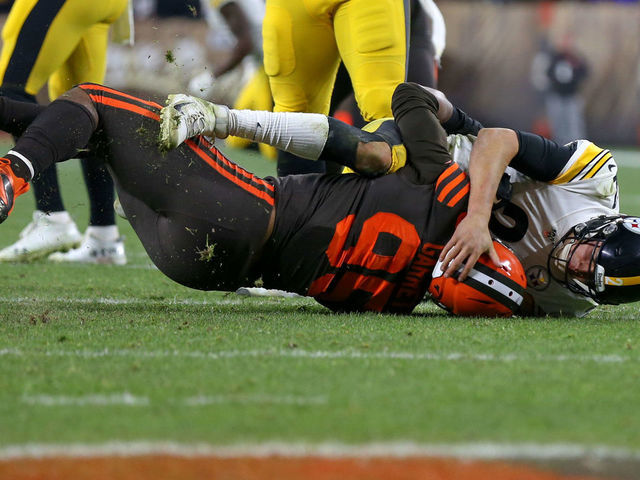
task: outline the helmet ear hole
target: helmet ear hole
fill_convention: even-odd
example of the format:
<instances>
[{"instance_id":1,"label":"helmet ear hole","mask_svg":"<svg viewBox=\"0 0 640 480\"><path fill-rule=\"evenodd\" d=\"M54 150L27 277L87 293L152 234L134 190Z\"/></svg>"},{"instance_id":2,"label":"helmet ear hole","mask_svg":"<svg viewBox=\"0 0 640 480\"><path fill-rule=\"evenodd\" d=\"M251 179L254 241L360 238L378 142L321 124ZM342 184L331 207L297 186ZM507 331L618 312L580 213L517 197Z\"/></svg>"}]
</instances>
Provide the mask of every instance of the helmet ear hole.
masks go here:
<instances>
[{"instance_id":1,"label":"helmet ear hole","mask_svg":"<svg viewBox=\"0 0 640 480\"><path fill-rule=\"evenodd\" d=\"M429 291L434 301L451 313L462 316L472 316L503 317L513 315L522 304L526 281L523 267L513 252L500 242L494 241L494 247L502 263L500 266L495 266L488 255L482 255L467 278L461 282L452 277L445 278L438 265L434 270L434 276L429 287Z\"/></svg>"}]
</instances>

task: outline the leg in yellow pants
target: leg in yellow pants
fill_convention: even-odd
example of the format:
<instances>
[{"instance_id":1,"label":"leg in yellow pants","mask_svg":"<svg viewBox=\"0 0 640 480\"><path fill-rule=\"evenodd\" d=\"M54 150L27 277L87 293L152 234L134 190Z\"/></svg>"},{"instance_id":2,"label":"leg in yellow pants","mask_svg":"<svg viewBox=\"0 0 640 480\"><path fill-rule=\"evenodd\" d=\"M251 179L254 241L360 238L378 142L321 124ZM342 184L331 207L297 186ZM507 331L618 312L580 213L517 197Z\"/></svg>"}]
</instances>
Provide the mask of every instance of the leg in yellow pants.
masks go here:
<instances>
[{"instance_id":1,"label":"leg in yellow pants","mask_svg":"<svg viewBox=\"0 0 640 480\"><path fill-rule=\"evenodd\" d=\"M84 0L15 0L2 31L3 46L0 55L0 93L14 98L35 102L35 96L48 81L50 100L56 98L76 84L84 82L102 83L105 75L109 27L126 9L128 0L103 0L96 2ZM52 167L34 178L31 182L34 188L37 211L29 231L34 235L22 237L14 244L0 251L0 260L20 261L36 258L77 245L82 239L73 221L65 210L60 192L56 170ZM113 181L102 164L94 159L83 159L82 164L88 189L91 208L89 233L109 237L109 248L119 241L112 207L114 195ZM83 255L73 257L77 261L90 260L88 250ZM64 228L64 235L53 232L55 219L58 229ZM72 258L73 251L61 261ZM106 263L112 259L102 258Z\"/></svg>"},{"instance_id":2,"label":"leg in yellow pants","mask_svg":"<svg viewBox=\"0 0 640 480\"><path fill-rule=\"evenodd\" d=\"M398 0L267 0L263 31L264 64L266 73L269 77L276 111L303 111L327 114L336 74L340 59L344 61L351 78L359 106L366 120L391 116L391 96L395 87L406 78L407 36L405 9L405 1Z\"/></svg>"},{"instance_id":3,"label":"leg in yellow pants","mask_svg":"<svg viewBox=\"0 0 640 480\"><path fill-rule=\"evenodd\" d=\"M109 25L115 21L125 9L128 0L106 0L98 2L89 2L85 0L16 0L12 8L2 32L3 46L0 56L0 80L4 88L11 86L21 88L30 95L35 95L49 79L51 84L50 91L54 98L79 82L100 82L104 80Z\"/></svg>"},{"instance_id":4,"label":"leg in yellow pants","mask_svg":"<svg viewBox=\"0 0 640 480\"><path fill-rule=\"evenodd\" d=\"M409 14L408 0L267 0L263 31L264 66L270 82L274 103L274 111L296 111L328 114L337 71L341 58L349 73L360 110L367 121L391 116L391 97L396 86L405 80L407 59L407 21ZM278 165L279 175L325 171L323 165L279 154Z\"/></svg>"}]
</instances>

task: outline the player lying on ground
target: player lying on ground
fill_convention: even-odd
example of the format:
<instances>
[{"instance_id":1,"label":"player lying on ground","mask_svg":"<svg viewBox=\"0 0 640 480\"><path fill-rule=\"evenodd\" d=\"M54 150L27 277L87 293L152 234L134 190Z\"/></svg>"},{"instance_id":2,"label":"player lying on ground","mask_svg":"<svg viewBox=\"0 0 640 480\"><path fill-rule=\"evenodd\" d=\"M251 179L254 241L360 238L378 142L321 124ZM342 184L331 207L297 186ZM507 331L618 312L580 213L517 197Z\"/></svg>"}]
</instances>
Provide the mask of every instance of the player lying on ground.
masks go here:
<instances>
[{"instance_id":1,"label":"player lying on ground","mask_svg":"<svg viewBox=\"0 0 640 480\"><path fill-rule=\"evenodd\" d=\"M393 174L375 178L355 175L310 175L260 179L232 163L200 136L162 155L157 146L160 106L99 85L83 84L53 103L34 120L41 107L4 100L0 103L0 128L15 134L24 133L0 165L1 195L0 215L10 213L15 196L25 191L32 175L51 164L74 156L87 145L106 159L116 183L124 211L152 260L165 275L191 288L233 290L262 276L265 286L309 295L333 309L410 312L423 297L440 253L466 212L469 189L467 175L451 160L445 133L436 116L442 109L434 95L416 85L400 84L393 97L394 122L384 122L376 133L366 133L320 115L228 111L219 107L219 121L211 120L209 105L195 101L185 105L172 105L165 117L174 127L195 126L208 133L265 136L276 146L287 145L292 154L306 152L309 158L332 157L365 173L385 172L392 153L394 124L403 135L407 153L406 165ZM640 237L620 224L612 223L596 232L608 237L603 247L582 244L577 248L562 248L564 239L553 248L559 258L551 264L557 271L568 261L565 281L570 286L578 274L583 283L598 285L596 266L571 263L577 250L603 251L626 230L633 238L623 240L632 247L638 247ZM637 300L637 287L607 285L599 294L604 302ZM490 168L493 158L476 149L471 163ZM537 164L528 159L517 154L511 164ZM572 294L589 308L594 303L585 295ZM536 303L521 313L541 313L541 306ZM574 154L562 169L577 165ZM563 298L567 296L557 283L552 288ZM403 149L394 149L398 161ZM555 245L548 239L550 251Z\"/></svg>"},{"instance_id":2,"label":"player lying on ground","mask_svg":"<svg viewBox=\"0 0 640 480\"><path fill-rule=\"evenodd\" d=\"M440 249L451 236L457 219L465 213L468 185L466 178L453 163L447 150L445 133L436 117L438 105L434 97L408 84L398 88L394 100L396 119L400 129L418 124L425 133L419 140L423 154L417 154L396 174L373 179L357 175L312 175L263 180L236 166L202 137L186 141L182 146L165 154L158 152L157 141L161 106L106 87L84 83L44 109L4 99L0 100L0 128L22 136L0 165L4 204L0 212L6 216L12 209L15 196L25 191L31 175L53 163L69 158L85 147L105 158L115 180L122 207L152 260L163 273L181 284L198 289L234 290L261 277L265 286L312 296L323 304L337 310L361 310L409 312L424 298ZM379 158L376 150L390 151L388 143L380 141L383 137L353 128L322 115L312 115L313 130L321 135L305 135L308 121L295 128L296 121L306 114L274 114L274 119L290 119L287 135L293 149L311 151L316 156L344 155L346 164L366 173L378 172L380 166L367 161ZM253 117L241 124L256 129Z\"/></svg>"},{"instance_id":3,"label":"player lying on ground","mask_svg":"<svg viewBox=\"0 0 640 480\"><path fill-rule=\"evenodd\" d=\"M426 89L438 97L438 116L450 132L479 133L472 149L472 137L457 135L449 137L449 148L456 162L469 172L471 184L468 214L440 255L447 277L465 265L458 279L465 277L481 253L486 251L495 259L490 236L497 237L513 249L525 268L527 279L527 301L520 311L539 315L549 314L582 315L598 304L631 302L640 299L640 270L637 265L640 252L640 220L619 215L617 166L610 152L582 139L563 147L536 135L505 129L480 129L480 125L452 106L441 92ZM235 118L251 118L248 112L228 112L225 107L201 102L191 97L172 96L164 115L162 143L169 147L179 144L186 137L196 133L210 133L223 138L230 132L259 138L277 139L289 126L282 123L270 124L271 114L254 113L252 128L236 123ZM414 112L416 124L399 117L398 127L408 151L408 163L424 161L430 157L429 135L439 130L423 128L422 117ZM440 179L458 177L443 190L436 185L437 200L445 200L465 188L466 181L453 166ZM375 161L396 170L403 161L396 145L391 156L388 149L377 149L384 156ZM311 117L298 117L297 129L313 133ZM403 91L414 88L415 102L408 109L430 101L413 87L402 86ZM445 224L452 219L435 211L436 219ZM277 146L284 149L288 138L285 134ZM385 122L386 131L394 131L391 122ZM395 115L401 110L396 102ZM298 124L308 122L307 129ZM310 152L298 151L301 156ZM184 114L176 111L178 105ZM458 187L450 189L459 180ZM404 201L399 194L397 202Z\"/></svg>"}]
</instances>

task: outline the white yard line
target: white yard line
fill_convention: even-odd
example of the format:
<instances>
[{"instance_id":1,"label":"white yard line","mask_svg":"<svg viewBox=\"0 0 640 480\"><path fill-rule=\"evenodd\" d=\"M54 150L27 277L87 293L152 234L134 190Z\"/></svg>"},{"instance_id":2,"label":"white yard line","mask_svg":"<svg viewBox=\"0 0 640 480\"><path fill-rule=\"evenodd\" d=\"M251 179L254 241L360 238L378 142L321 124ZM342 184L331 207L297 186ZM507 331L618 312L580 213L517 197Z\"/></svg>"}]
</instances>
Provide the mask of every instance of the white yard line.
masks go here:
<instances>
[{"instance_id":1,"label":"white yard line","mask_svg":"<svg viewBox=\"0 0 640 480\"><path fill-rule=\"evenodd\" d=\"M184 407L201 407L211 405L229 404L252 405L278 405L315 406L327 404L329 399L325 396L272 395L261 393L256 394L235 394L203 395L180 398L169 398L167 402ZM153 402L147 397L134 395L128 392L112 394L90 394L77 396L42 394L24 394L20 399L23 404L50 407L63 407L72 406L76 407L97 406L119 406L142 407L150 406Z\"/></svg>"},{"instance_id":2,"label":"white yard line","mask_svg":"<svg viewBox=\"0 0 640 480\"><path fill-rule=\"evenodd\" d=\"M8 298L0 297L0 303L31 304L42 303L85 304L126 305L160 304L167 305L216 305L232 303L233 304L239 304L243 302L242 298L230 294L226 297L212 301L206 300L167 298L160 299L128 298L111 298L107 297L85 298L78 298L56 297L51 298L31 297L20 297Z\"/></svg>"},{"instance_id":3,"label":"white yard line","mask_svg":"<svg viewBox=\"0 0 640 480\"><path fill-rule=\"evenodd\" d=\"M613 460L640 461L640 451L606 446L594 446L575 444L536 444L532 443L518 444L483 443L441 444L424 444L409 442L367 443L358 445L337 443L288 443L272 442L251 444L217 445L201 443L193 444L147 441L131 442L112 441L100 444L40 444L32 443L0 447L0 460L4 461L25 458L47 458L56 457L79 458L112 456L127 457L154 455L166 455L191 458L204 457L230 458L239 457L263 458L272 456L295 457L318 457L330 459L347 458L377 458L382 457L405 458L452 458L468 460L570 460L587 459L591 461Z\"/></svg>"},{"instance_id":4,"label":"white yard line","mask_svg":"<svg viewBox=\"0 0 640 480\"><path fill-rule=\"evenodd\" d=\"M176 401L184 406L194 407L221 404L251 404L268 405L272 404L277 405L289 405L304 406L313 405L315 406L328 404L328 396L304 396L282 395L256 394L240 394L228 395L205 395L190 397Z\"/></svg>"},{"instance_id":5,"label":"white yard line","mask_svg":"<svg viewBox=\"0 0 640 480\"><path fill-rule=\"evenodd\" d=\"M31 395L24 394L21 398L22 403L30 405L51 406L51 407L60 406L110 406L114 405L133 406L148 406L150 403L148 397L135 396L127 392L117 394L93 394L78 396L41 394Z\"/></svg>"},{"instance_id":6,"label":"white yard line","mask_svg":"<svg viewBox=\"0 0 640 480\"><path fill-rule=\"evenodd\" d=\"M422 352L418 353L397 351L365 352L350 350L326 351L313 351L296 349L276 350L233 350L212 352L200 351L117 349L87 350L33 350L25 351L13 348L2 348L0 352L0 357L5 356L28 357L33 356L91 358L122 357L140 359L161 358L189 358L209 360L219 360L237 358L256 358L269 359L288 358L318 360L346 359L353 360L369 360L373 359L427 362L432 361L473 361L503 363L522 362L549 362L553 363L576 362L590 362L600 364L616 364L640 361L639 356L605 355L594 354L590 355L546 355L511 353L507 354L447 352Z\"/></svg>"},{"instance_id":7,"label":"white yard line","mask_svg":"<svg viewBox=\"0 0 640 480\"><path fill-rule=\"evenodd\" d=\"M85 304L130 305L144 305L148 304L153 305L159 304L166 305L211 305L242 304L250 295L239 295L232 292L227 292L220 296L216 297L211 300L204 300L185 298L181 299L175 298L168 298L156 299L127 297L123 298L100 297L90 298L56 297L0 297L0 303L5 304L9 303L23 305L31 305L39 303ZM265 303L268 300L255 300L274 298L278 299L287 298L305 298L298 295L283 292L280 294L256 296L251 296L253 304ZM308 301L313 302L309 297Z\"/></svg>"}]
</instances>

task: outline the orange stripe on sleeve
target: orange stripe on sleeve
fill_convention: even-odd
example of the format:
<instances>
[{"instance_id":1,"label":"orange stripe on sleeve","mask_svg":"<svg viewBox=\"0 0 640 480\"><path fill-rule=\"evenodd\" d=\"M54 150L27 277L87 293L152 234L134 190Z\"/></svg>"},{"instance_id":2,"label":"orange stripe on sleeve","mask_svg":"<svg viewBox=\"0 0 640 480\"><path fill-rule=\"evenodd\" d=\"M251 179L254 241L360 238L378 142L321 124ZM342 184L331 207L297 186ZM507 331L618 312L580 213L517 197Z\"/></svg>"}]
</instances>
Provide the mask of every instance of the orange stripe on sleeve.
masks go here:
<instances>
[{"instance_id":1,"label":"orange stripe on sleeve","mask_svg":"<svg viewBox=\"0 0 640 480\"><path fill-rule=\"evenodd\" d=\"M454 163L449 167L439 176L437 181L436 184L436 189L438 188L442 181L448 177L450 175L456 170L459 168L457 164L455 163Z\"/></svg>"},{"instance_id":2,"label":"orange stripe on sleeve","mask_svg":"<svg viewBox=\"0 0 640 480\"><path fill-rule=\"evenodd\" d=\"M470 189L470 185L468 184L467 183L447 204L448 207L452 207L456 205L461 199L469 193Z\"/></svg>"},{"instance_id":3,"label":"orange stripe on sleeve","mask_svg":"<svg viewBox=\"0 0 640 480\"><path fill-rule=\"evenodd\" d=\"M229 172L220 165L195 143L191 140L188 140L184 143L189 146L195 153L220 174L240 187L249 193L267 202L270 206L274 206L274 201L273 194L262 190L239 179L230 172ZM232 164L226 160L231 166L236 167L235 164Z\"/></svg>"},{"instance_id":4,"label":"orange stripe on sleeve","mask_svg":"<svg viewBox=\"0 0 640 480\"><path fill-rule=\"evenodd\" d=\"M106 97L102 97L97 95L90 95L90 97L94 102L110 106L117 108L123 109L148 117L157 121L159 121L161 117L157 113L150 111L146 109L127 102Z\"/></svg>"},{"instance_id":5,"label":"orange stripe on sleeve","mask_svg":"<svg viewBox=\"0 0 640 480\"><path fill-rule=\"evenodd\" d=\"M443 202L443 201L449 192L458 185L466 178L466 174L464 172L460 171L458 175L453 179L444 187L440 193L437 198L439 202Z\"/></svg>"}]
</instances>

